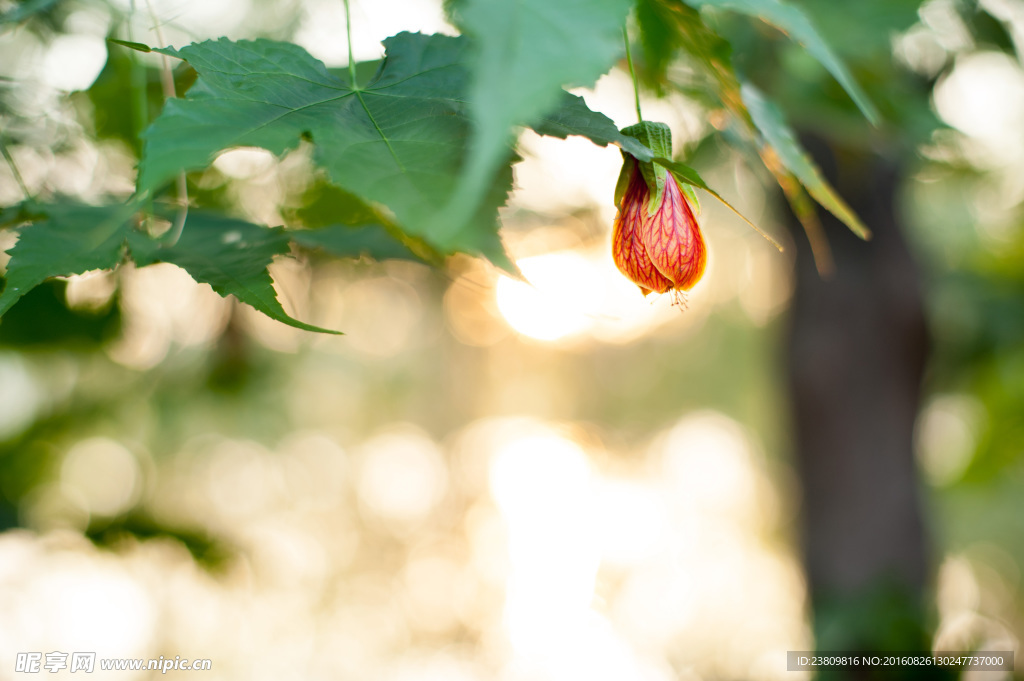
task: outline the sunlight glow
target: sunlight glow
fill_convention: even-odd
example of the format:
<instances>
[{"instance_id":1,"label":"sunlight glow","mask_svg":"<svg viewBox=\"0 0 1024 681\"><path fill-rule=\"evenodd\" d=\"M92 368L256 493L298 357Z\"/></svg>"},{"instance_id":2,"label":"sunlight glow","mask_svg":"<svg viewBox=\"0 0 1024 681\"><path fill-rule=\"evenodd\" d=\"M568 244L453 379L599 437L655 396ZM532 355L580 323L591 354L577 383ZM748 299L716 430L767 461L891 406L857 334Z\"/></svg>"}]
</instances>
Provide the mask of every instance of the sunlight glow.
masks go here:
<instances>
[{"instance_id":1,"label":"sunlight glow","mask_svg":"<svg viewBox=\"0 0 1024 681\"><path fill-rule=\"evenodd\" d=\"M421 663L445 678L564 681L580 679L662 681L705 678L787 679L783 651L808 645L803 621L804 587L796 559L773 539L779 514L752 441L740 425L717 411L690 413L653 440L644 456L611 464L587 426L508 417L482 419L467 426L442 447L423 431L410 425L393 426L355 444L351 460L332 437L314 430L288 437L274 451L255 443L214 436L192 437L179 455L161 463L151 511L206 527L241 553L219 572L206 572L174 538L132 539L114 554L65 532L0 536L0 595L9 598L0 618L0 645L28 645L26 634L57 642L95 635L109 655L147 655L149 640L211 658L231 677L279 678L289 671L340 678L405 678ZM480 642L479 652L465 655L434 643L467 634ZM99 600L119 617L97 620L92 613ZM79 443L72 453L119 444L96 440ZM85 465L101 458L75 453L66 468Z\"/></svg>"},{"instance_id":2,"label":"sunlight glow","mask_svg":"<svg viewBox=\"0 0 1024 681\"><path fill-rule=\"evenodd\" d=\"M247 179L270 171L276 165L276 158L272 153L264 149L251 147L244 147L227 150L218 155L212 165L225 175L235 179Z\"/></svg>"},{"instance_id":3,"label":"sunlight glow","mask_svg":"<svg viewBox=\"0 0 1024 681\"><path fill-rule=\"evenodd\" d=\"M12 660L17 652L46 647L46 651L55 650L122 651L125 656L141 655L146 652L156 631L156 613L153 600L136 578L127 570L123 560L113 556L83 551L88 541L68 535L59 535L63 541L38 542L25 532L9 532L0 537L0 564L8 567L0 576L0 591L5 603L0 620L0 657ZM96 669L98 678L112 678Z\"/></svg>"},{"instance_id":4,"label":"sunlight glow","mask_svg":"<svg viewBox=\"0 0 1024 681\"><path fill-rule=\"evenodd\" d=\"M603 559L607 564L626 567L641 564L655 556L658 552L664 550L669 530L667 522L667 505L657 491L641 481L627 481L603 478L596 486L596 522L601 529L600 542Z\"/></svg>"},{"instance_id":5,"label":"sunlight glow","mask_svg":"<svg viewBox=\"0 0 1024 681\"><path fill-rule=\"evenodd\" d=\"M582 333L590 326L589 315L593 314L600 298L599 283L595 279L586 259L576 252L563 252L523 259L517 263L530 284L514 280L504 275L498 282L497 291L498 308L514 329L527 336L537 339L551 341Z\"/></svg>"},{"instance_id":6,"label":"sunlight glow","mask_svg":"<svg viewBox=\"0 0 1024 681\"><path fill-rule=\"evenodd\" d=\"M543 615L549 608L574 610L588 606L592 597L594 580L599 560L598 547L589 527L593 501L589 464L583 451L572 442L553 434L537 434L510 442L496 452L491 469L491 491L509 527L509 550L513 567L509 599L507 606L513 638L521 637L525 646L542 641L544 635L533 630L531 625L518 626L521 620Z\"/></svg>"},{"instance_id":7,"label":"sunlight glow","mask_svg":"<svg viewBox=\"0 0 1024 681\"><path fill-rule=\"evenodd\" d=\"M490 450L489 487L507 531L508 571L505 581L504 623L514 655L507 670L511 678L578 679L585 663L587 678L673 678L648 661L644 651L667 651L684 641L678 657L712 675L767 679L785 679L784 651L809 638L802 624L803 583L796 560L757 538L771 531L778 515L743 428L717 411L690 414L656 440L650 454L664 466L630 478L600 474L579 444L537 422L505 420L482 422L460 446L473 470L478 452ZM616 575L617 589L606 590L602 574ZM742 657L729 644L739 635L745 642Z\"/></svg>"},{"instance_id":8,"label":"sunlight glow","mask_svg":"<svg viewBox=\"0 0 1024 681\"><path fill-rule=\"evenodd\" d=\"M683 419L654 446L661 452L665 480L676 489L675 499L693 511L723 513L738 512L747 518L756 516L760 510L759 488L754 470L751 465L750 445L741 427L733 421L715 412L698 412Z\"/></svg>"},{"instance_id":9,"label":"sunlight glow","mask_svg":"<svg viewBox=\"0 0 1024 681\"><path fill-rule=\"evenodd\" d=\"M0 440L7 440L31 423L45 399L45 392L32 373L28 364L17 353L3 351L0 355Z\"/></svg>"},{"instance_id":10,"label":"sunlight glow","mask_svg":"<svg viewBox=\"0 0 1024 681\"><path fill-rule=\"evenodd\" d=\"M78 35L71 34L57 36L50 45L44 60L41 74L44 82L53 87L68 91L87 89L95 80L106 62L107 54L106 44L102 36Z\"/></svg>"},{"instance_id":11,"label":"sunlight glow","mask_svg":"<svg viewBox=\"0 0 1024 681\"><path fill-rule=\"evenodd\" d=\"M509 441L495 453L491 468L491 491L508 526L508 546L511 568L507 581L504 619L519 671L554 679L585 678L608 679L627 671L620 662L615 672L607 665L613 650L622 644L607 632L607 622L590 609L600 558L596 529L593 522L594 498L590 467L586 455L576 444L553 433L540 432Z\"/></svg>"},{"instance_id":12,"label":"sunlight glow","mask_svg":"<svg viewBox=\"0 0 1024 681\"><path fill-rule=\"evenodd\" d=\"M342 321L344 328L359 329L359 333L353 333L345 337L345 344L366 355L384 358L393 357L409 347L415 342L418 328L425 315L424 304L419 294L410 284L395 277L375 277L360 280L345 288Z\"/></svg>"},{"instance_id":13,"label":"sunlight glow","mask_svg":"<svg viewBox=\"0 0 1024 681\"><path fill-rule=\"evenodd\" d=\"M1019 650L1020 642L1009 625L1016 616L1013 593L1020 574L1016 562L1010 555L994 545L976 544L965 553L948 555L938 570L936 589L939 623L933 639L933 650L939 651L975 648L985 650Z\"/></svg>"},{"instance_id":14,"label":"sunlight glow","mask_svg":"<svg viewBox=\"0 0 1024 681\"><path fill-rule=\"evenodd\" d=\"M373 515L402 526L414 526L435 508L447 489L447 471L436 445L420 431L412 427L401 427L384 432L364 444L357 456L361 461L358 476L358 494L363 506Z\"/></svg>"},{"instance_id":15,"label":"sunlight glow","mask_svg":"<svg viewBox=\"0 0 1024 681\"><path fill-rule=\"evenodd\" d=\"M976 399L962 395L941 395L932 399L922 411L918 419L915 436L917 458L930 482L938 486L947 485L959 479L973 458L985 415L985 409Z\"/></svg>"},{"instance_id":16,"label":"sunlight glow","mask_svg":"<svg viewBox=\"0 0 1024 681\"><path fill-rule=\"evenodd\" d=\"M565 250L521 259L517 262L529 284L504 275L499 278L496 291L497 308L509 325L521 335L537 340L574 342L590 338L612 343L626 343L636 339L655 327L670 321L687 324L703 319L700 286L692 292L689 308L685 314L673 306L668 296L644 298L639 289L618 272L606 247L581 251Z\"/></svg>"},{"instance_id":17,"label":"sunlight glow","mask_svg":"<svg viewBox=\"0 0 1024 681\"><path fill-rule=\"evenodd\" d=\"M76 490L86 502L91 513L103 516L114 516L132 506L141 492L141 477L138 463L132 453L119 443L106 438L93 438L77 442L66 455L62 468L63 483Z\"/></svg>"},{"instance_id":18,"label":"sunlight glow","mask_svg":"<svg viewBox=\"0 0 1024 681\"><path fill-rule=\"evenodd\" d=\"M959 57L952 72L937 84L934 96L936 109L943 119L968 135L972 160L983 166L996 167L1019 167L1024 156L1024 128L1019 124L1024 116L1024 71L1016 60L1004 54L995 52L980 52Z\"/></svg>"},{"instance_id":19,"label":"sunlight glow","mask_svg":"<svg viewBox=\"0 0 1024 681\"><path fill-rule=\"evenodd\" d=\"M151 368L164 359L174 343L186 346L207 343L218 336L228 321L231 303L215 293L209 285L198 285L185 271L170 264L161 263L138 269L123 266L120 271L120 304L124 313L124 324L120 338L107 349L112 359L127 366L138 369Z\"/></svg>"},{"instance_id":20,"label":"sunlight glow","mask_svg":"<svg viewBox=\"0 0 1024 681\"><path fill-rule=\"evenodd\" d=\"M418 0L414 3L403 0L351 0L353 54L357 62L382 58L384 50L381 41L404 30L417 30L427 33L453 33L444 20L440 0ZM302 18L293 41L309 50L312 55L333 67L347 65L348 59L344 6L334 0L307 0L303 4Z\"/></svg>"}]
</instances>

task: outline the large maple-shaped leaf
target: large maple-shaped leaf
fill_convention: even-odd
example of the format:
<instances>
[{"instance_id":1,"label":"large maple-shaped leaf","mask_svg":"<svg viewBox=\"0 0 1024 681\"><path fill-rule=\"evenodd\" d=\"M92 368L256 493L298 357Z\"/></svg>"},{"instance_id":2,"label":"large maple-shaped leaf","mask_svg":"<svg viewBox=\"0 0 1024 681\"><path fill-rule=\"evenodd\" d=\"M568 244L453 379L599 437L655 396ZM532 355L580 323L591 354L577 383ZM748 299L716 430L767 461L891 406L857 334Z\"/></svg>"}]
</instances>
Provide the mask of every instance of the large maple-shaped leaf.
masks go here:
<instances>
[{"instance_id":1,"label":"large maple-shaped leaf","mask_svg":"<svg viewBox=\"0 0 1024 681\"><path fill-rule=\"evenodd\" d=\"M323 64L296 45L266 40L233 42L223 39L162 51L186 60L200 75L185 99L171 100L147 132L139 179L140 190L154 189L183 170L204 168L223 149L239 146L258 146L280 155L307 137L315 143L314 160L326 170L332 182L364 199L387 205L404 231L422 238L443 252L461 251L485 255L500 263L505 257L497 235L497 207L504 202L511 184L511 169L491 176L482 193L487 198L474 209L467 228L452 236L431 228L430 218L449 202L466 153L470 128L463 101L468 75L466 65L468 41L446 36L402 33L384 41L387 56L375 77L365 85L349 83L345 77L330 73Z\"/></svg>"},{"instance_id":2,"label":"large maple-shaped leaf","mask_svg":"<svg viewBox=\"0 0 1024 681\"><path fill-rule=\"evenodd\" d=\"M32 223L18 229L19 239L8 252L11 256L7 269L4 288L0 296L0 316L29 291L49 278L83 273L92 270L113 268L121 260L125 239L131 231L131 218L135 209L126 205L96 206L68 203L35 208L29 211L36 213Z\"/></svg>"},{"instance_id":3,"label":"large maple-shaped leaf","mask_svg":"<svg viewBox=\"0 0 1024 681\"><path fill-rule=\"evenodd\" d=\"M272 279L267 269L275 256L286 254L290 251L288 234L284 229L262 227L237 219L192 211L189 216L184 230L175 245L165 245L162 239L154 239L139 231L129 232L128 241L133 260L141 267L159 262L172 263L182 268L197 282L209 284L221 296L231 295L276 320L299 329L335 334L340 333L298 321L288 315L277 298Z\"/></svg>"}]
</instances>

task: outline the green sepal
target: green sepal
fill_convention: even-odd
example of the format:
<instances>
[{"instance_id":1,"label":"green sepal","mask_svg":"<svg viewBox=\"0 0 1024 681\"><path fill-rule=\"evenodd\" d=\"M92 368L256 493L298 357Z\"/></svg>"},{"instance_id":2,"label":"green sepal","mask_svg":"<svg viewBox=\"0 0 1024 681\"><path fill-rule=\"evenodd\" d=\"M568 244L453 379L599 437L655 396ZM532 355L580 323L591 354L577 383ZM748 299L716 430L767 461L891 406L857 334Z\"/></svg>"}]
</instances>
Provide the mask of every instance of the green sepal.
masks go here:
<instances>
[{"instance_id":1,"label":"green sepal","mask_svg":"<svg viewBox=\"0 0 1024 681\"><path fill-rule=\"evenodd\" d=\"M692 209L695 216L699 216L701 211L700 204L694 188L688 183L680 179L680 178L674 171L673 174L682 193L691 206Z\"/></svg>"},{"instance_id":2,"label":"green sepal","mask_svg":"<svg viewBox=\"0 0 1024 681\"><path fill-rule=\"evenodd\" d=\"M642 121L619 131L624 135L635 138L654 152L655 157L661 157L670 158L672 154L671 131L667 125L659 122ZM653 163L637 160L642 174L650 192L649 213L654 213L663 200L664 190L667 173L666 169Z\"/></svg>"},{"instance_id":3,"label":"green sepal","mask_svg":"<svg viewBox=\"0 0 1024 681\"><path fill-rule=\"evenodd\" d=\"M657 122L644 121L625 128L620 131L623 135L635 138L651 150L655 157L671 157L671 131L667 124Z\"/></svg>"},{"instance_id":4,"label":"green sepal","mask_svg":"<svg viewBox=\"0 0 1024 681\"><path fill-rule=\"evenodd\" d=\"M637 160L631 155L623 151L623 164L616 184L614 198L615 204L617 208L621 208L623 199L627 190L633 174L636 170Z\"/></svg>"}]
</instances>

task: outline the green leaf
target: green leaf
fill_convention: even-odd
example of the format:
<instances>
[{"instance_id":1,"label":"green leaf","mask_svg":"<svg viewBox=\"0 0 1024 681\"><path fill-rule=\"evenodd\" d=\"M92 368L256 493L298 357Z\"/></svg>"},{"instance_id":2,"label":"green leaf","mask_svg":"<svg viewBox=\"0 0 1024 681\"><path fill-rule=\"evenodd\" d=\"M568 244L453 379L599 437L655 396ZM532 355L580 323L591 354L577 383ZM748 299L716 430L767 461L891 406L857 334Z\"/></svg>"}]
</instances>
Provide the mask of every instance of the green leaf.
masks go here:
<instances>
[{"instance_id":1,"label":"green leaf","mask_svg":"<svg viewBox=\"0 0 1024 681\"><path fill-rule=\"evenodd\" d=\"M19 225L23 223L32 221L33 217L30 211L30 202L24 202L0 208L0 229ZM38 215L34 217L42 217L44 216Z\"/></svg>"},{"instance_id":2,"label":"green leaf","mask_svg":"<svg viewBox=\"0 0 1024 681\"><path fill-rule=\"evenodd\" d=\"M808 50L835 78L872 124L877 125L880 119L878 112L867 96L851 75L843 62L821 36L808 17L800 8L787 4L781 0L682 0L696 9L711 7L733 11L761 19L777 28Z\"/></svg>"},{"instance_id":3,"label":"green leaf","mask_svg":"<svg viewBox=\"0 0 1024 681\"><path fill-rule=\"evenodd\" d=\"M284 229L261 227L244 221L222 216L191 211L179 240L173 245L165 245L162 239L154 239L138 231L129 233L129 246L133 260L141 267L160 262L172 263L182 268L197 282L209 284L221 297L231 295L277 321L302 330L334 334L341 333L298 321L287 315L277 297L268 268L274 257L289 253L289 238Z\"/></svg>"},{"instance_id":4,"label":"green leaf","mask_svg":"<svg viewBox=\"0 0 1024 681\"><path fill-rule=\"evenodd\" d=\"M663 7L653 0L638 0L635 9L635 17L640 39L643 58L641 64L640 74L647 83L661 92L663 82L667 80L668 68L674 56L677 40L676 30L671 21L664 16L665 12Z\"/></svg>"},{"instance_id":5,"label":"green leaf","mask_svg":"<svg viewBox=\"0 0 1024 681\"><path fill-rule=\"evenodd\" d=\"M232 42L224 39L159 51L185 59L200 75L185 99L171 100L147 132L139 179L140 190L153 190L182 171L203 168L223 149L240 146L259 146L279 155L296 146L302 138L312 138L315 162L325 169L332 182L363 199L387 205L404 231L424 239L443 253L458 251L484 255L496 261L508 260L497 234L497 207L504 202L511 187L511 168L490 177L482 189L485 198L469 216L468 228L452 235L436 228L431 219L449 202L463 164L470 132L463 99L467 83L468 40L444 36L402 33L384 41L387 55L377 75L367 84L354 86L344 77L328 72L324 65L297 45L266 40Z\"/></svg>"},{"instance_id":6,"label":"green leaf","mask_svg":"<svg viewBox=\"0 0 1024 681\"><path fill-rule=\"evenodd\" d=\"M96 136L102 139L114 138L123 141L137 158L141 155L142 145L140 134L149 125L151 116L155 116L163 107L165 100L162 85L162 69L156 64L147 64L145 59L131 50L113 48L108 50L107 62L88 90L71 94L72 104L89 104L91 113L92 125ZM185 64L180 64L173 74L177 92L183 92L195 82L195 72Z\"/></svg>"},{"instance_id":7,"label":"green leaf","mask_svg":"<svg viewBox=\"0 0 1024 681\"><path fill-rule=\"evenodd\" d=\"M321 249L334 256L349 258L367 257L379 261L390 259L399 259L421 261L408 248L394 238L380 225L371 224L359 226L335 225L318 229L289 231L288 234L293 242L309 249Z\"/></svg>"},{"instance_id":8,"label":"green leaf","mask_svg":"<svg viewBox=\"0 0 1024 681\"><path fill-rule=\"evenodd\" d=\"M153 51L153 48L145 44L141 43L112 38L107 38L109 42L117 44L139 52L148 53Z\"/></svg>"},{"instance_id":9,"label":"green leaf","mask_svg":"<svg viewBox=\"0 0 1024 681\"><path fill-rule=\"evenodd\" d=\"M696 170L684 164L660 157L656 157L653 162L666 168L672 172L677 181L703 189L712 195L742 219L758 233L767 240L781 252L783 248L777 241L758 227L741 213L717 192L708 186Z\"/></svg>"},{"instance_id":10,"label":"green leaf","mask_svg":"<svg viewBox=\"0 0 1024 681\"><path fill-rule=\"evenodd\" d=\"M654 50L672 55L676 51L685 52L689 61L696 69L694 81L684 88L688 97L705 103L710 108L721 106L741 121L749 123L749 116L742 104L739 94L740 85L733 66L731 44L720 36L709 26L700 12L679 0L638 0L637 19L645 54ZM667 62L655 61L652 65L652 78L667 78Z\"/></svg>"},{"instance_id":11,"label":"green leaf","mask_svg":"<svg viewBox=\"0 0 1024 681\"><path fill-rule=\"evenodd\" d=\"M774 149L785 168L797 178L815 200L845 224L862 239L870 239L871 232L824 178L819 170L800 145L791 129L776 106L765 98L755 87L749 84L742 84L741 95L755 125L770 146Z\"/></svg>"},{"instance_id":12,"label":"green leaf","mask_svg":"<svg viewBox=\"0 0 1024 681\"><path fill-rule=\"evenodd\" d=\"M623 134L637 139L656 156L663 157L671 156L672 152L671 131L667 125L659 122L643 121L621 130ZM649 191L649 212L654 213L662 202L667 174L664 168L653 163L638 160L638 165ZM616 199L619 204L619 186L624 183L620 174L620 180L617 184ZM628 164L624 164L623 173L625 173Z\"/></svg>"},{"instance_id":13,"label":"green leaf","mask_svg":"<svg viewBox=\"0 0 1024 681\"><path fill-rule=\"evenodd\" d=\"M339 224L349 226L356 226L372 223L382 224L385 218L379 211L356 196L330 183L324 177L317 177L315 181L309 184L303 192L294 207L282 206L282 214L285 219L285 224L291 229L317 229Z\"/></svg>"},{"instance_id":14,"label":"green leaf","mask_svg":"<svg viewBox=\"0 0 1024 681\"><path fill-rule=\"evenodd\" d=\"M11 256L7 269L5 286L0 296L0 315L2 315L24 295L49 278L79 274L92 270L113 268L120 262L126 237L131 231L131 218L136 208L130 205L92 206L69 203L32 207L42 215L35 222L18 229L19 239L8 252Z\"/></svg>"},{"instance_id":15,"label":"green leaf","mask_svg":"<svg viewBox=\"0 0 1024 681\"><path fill-rule=\"evenodd\" d=\"M101 309L69 309L66 295L67 283L59 278L41 283L27 293L10 309L5 313L0 324L0 346L24 349L35 348L94 349L115 337L121 329L121 311L114 298Z\"/></svg>"},{"instance_id":16,"label":"green leaf","mask_svg":"<svg viewBox=\"0 0 1024 681\"><path fill-rule=\"evenodd\" d=\"M891 57L893 34L903 33L921 18L918 13L923 0L859 0L855 2L837 3L833 0L800 0L801 7L820 31L829 37L829 44L841 55L853 62L881 54L886 57Z\"/></svg>"},{"instance_id":17,"label":"green leaf","mask_svg":"<svg viewBox=\"0 0 1024 681\"><path fill-rule=\"evenodd\" d=\"M400 258L413 255L418 259L436 266L443 265L445 257L421 238L411 236L402 231L382 210L363 201L358 197L320 178L309 185L302 195L299 207L282 211L287 224L293 226L292 233L303 233L341 227L354 229L373 226L378 234L371 235L371 230L367 230L365 238L378 253L361 253L375 259ZM318 244L327 251L340 255L350 251L357 246L338 243L334 251L328 243ZM340 230L337 237L325 237L331 240L345 238ZM354 244L362 243L363 237L348 236L355 239ZM360 253L356 252L353 257L359 257Z\"/></svg>"},{"instance_id":18,"label":"green leaf","mask_svg":"<svg viewBox=\"0 0 1024 681\"><path fill-rule=\"evenodd\" d=\"M610 68L622 51L622 27L631 4L630 0L466 0L458 5L459 24L473 40L475 51L471 62L473 74L469 97L474 127L472 153L463 171L458 192L437 227L453 236L463 229L463 221L484 194L484 188L506 157L513 127L531 123L558 105L562 86L589 86Z\"/></svg>"},{"instance_id":19,"label":"green leaf","mask_svg":"<svg viewBox=\"0 0 1024 681\"><path fill-rule=\"evenodd\" d=\"M530 126L537 134L565 139L570 135L584 136L599 146L616 145L636 158L643 161L650 161L653 156L651 150L642 144L638 139L622 134L611 119L601 113L592 111L582 98L563 91L557 106L539 119Z\"/></svg>"}]
</instances>

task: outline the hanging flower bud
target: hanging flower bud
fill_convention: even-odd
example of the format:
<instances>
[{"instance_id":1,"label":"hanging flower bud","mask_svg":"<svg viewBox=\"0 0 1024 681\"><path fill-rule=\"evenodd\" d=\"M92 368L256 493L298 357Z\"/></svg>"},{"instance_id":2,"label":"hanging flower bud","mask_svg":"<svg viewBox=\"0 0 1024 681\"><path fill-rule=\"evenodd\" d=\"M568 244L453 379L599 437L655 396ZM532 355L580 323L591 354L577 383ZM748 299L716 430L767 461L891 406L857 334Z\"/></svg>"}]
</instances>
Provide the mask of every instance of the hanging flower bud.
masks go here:
<instances>
[{"instance_id":1,"label":"hanging flower bud","mask_svg":"<svg viewBox=\"0 0 1024 681\"><path fill-rule=\"evenodd\" d=\"M614 225L612 252L614 261L621 272L640 287L645 296L651 292L688 291L702 278L707 262L707 249L695 216L696 198L688 186L680 184L673 174L654 164L641 162L624 152L624 163L616 190L617 215ZM652 149L657 157L669 157L671 148L670 134L665 124L645 122L622 130L623 134L635 137Z\"/></svg>"}]
</instances>

